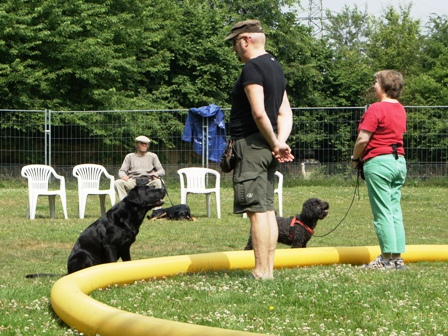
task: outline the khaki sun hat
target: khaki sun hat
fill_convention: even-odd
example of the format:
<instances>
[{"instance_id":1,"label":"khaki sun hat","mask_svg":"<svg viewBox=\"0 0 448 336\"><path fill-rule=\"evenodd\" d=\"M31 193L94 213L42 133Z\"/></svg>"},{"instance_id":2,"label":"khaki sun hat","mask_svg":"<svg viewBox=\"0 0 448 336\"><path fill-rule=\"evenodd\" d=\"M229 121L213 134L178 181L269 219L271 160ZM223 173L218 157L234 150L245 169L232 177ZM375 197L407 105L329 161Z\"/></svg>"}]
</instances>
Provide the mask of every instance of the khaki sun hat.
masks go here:
<instances>
[{"instance_id":1,"label":"khaki sun hat","mask_svg":"<svg viewBox=\"0 0 448 336\"><path fill-rule=\"evenodd\" d=\"M232 27L231 32L224 40L228 40L232 39L238 35L242 33L264 33L259 20L247 20L245 21L241 21L237 23Z\"/></svg>"}]
</instances>

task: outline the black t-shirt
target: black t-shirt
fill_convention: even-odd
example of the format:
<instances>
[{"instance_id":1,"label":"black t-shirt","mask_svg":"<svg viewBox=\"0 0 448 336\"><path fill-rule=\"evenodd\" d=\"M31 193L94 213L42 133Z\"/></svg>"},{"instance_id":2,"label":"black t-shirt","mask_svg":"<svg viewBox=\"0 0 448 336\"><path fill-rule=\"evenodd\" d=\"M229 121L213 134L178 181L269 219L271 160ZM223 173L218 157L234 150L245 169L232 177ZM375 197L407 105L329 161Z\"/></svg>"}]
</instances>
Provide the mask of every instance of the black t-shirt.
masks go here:
<instances>
[{"instance_id":1,"label":"black t-shirt","mask_svg":"<svg viewBox=\"0 0 448 336\"><path fill-rule=\"evenodd\" d=\"M277 132L277 120L278 114L286 87L286 82L283 70L279 64L271 54L265 54L248 61L244 66L241 74L236 82L232 91L232 104L229 127L229 131L232 138L239 139L258 132L260 132L253 118L250 104L243 88L249 84L255 84L263 86L265 109L275 132Z\"/></svg>"}]
</instances>

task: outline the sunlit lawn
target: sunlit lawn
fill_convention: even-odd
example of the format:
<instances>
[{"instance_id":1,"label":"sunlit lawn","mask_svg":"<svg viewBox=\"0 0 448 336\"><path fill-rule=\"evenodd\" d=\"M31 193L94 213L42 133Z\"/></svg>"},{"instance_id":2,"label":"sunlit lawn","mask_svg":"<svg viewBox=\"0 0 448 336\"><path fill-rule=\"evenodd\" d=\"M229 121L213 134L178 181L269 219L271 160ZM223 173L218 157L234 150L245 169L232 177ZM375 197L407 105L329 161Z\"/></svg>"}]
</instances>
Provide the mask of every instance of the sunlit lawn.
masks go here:
<instances>
[{"instance_id":1,"label":"sunlit lawn","mask_svg":"<svg viewBox=\"0 0 448 336\"><path fill-rule=\"evenodd\" d=\"M110 305L135 313L172 320L224 328L270 334L285 335L448 335L447 282L446 278L447 262L420 262L408 265L408 270L401 272L376 272L362 270L350 265L322 266L277 270L275 281L255 282L247 279L248 271L223 271L207 273L178 275L171 278L143 281L123 287L114 287L92 293L93 297ZM93 196L89 201L84 220L76 218L77 196L75 187L68 190L69 221L63 219L60 203L57 203L57 219L50 219L47 201L43 197L39 201L36 221L25 220L27 188L5 188L0 188L0 263L2 272L0 276L0 335L69 335L78 333L61 322L51 309L49 295L56 278L24 279L25 274L39 272L65 274L68 255L79 233L99 215L99 200ZM191 196L190 205L197 222L145 221L136 242L131 249L133 260L172 255L242 250L246 242L249 228L248 220L232 214L232 191L224 187L221 195L222 219L207 218L203 196ZM403 189L403 204L408 244L448 244L446 204L448 193L445 187L414 187L410 184ZM338 224L349 208L354 193L354 180L345 184L317 186L287 187L284 191L284 214L289 215L297 214L304 200L310 197L319 197L330 202L330 215L318 224L316 235L325 234ZM377 244L371 221L371 215L365 187L361 186L360 199L356 198L346 218L334 232L323 238L313 237L308 246L360 246ZM174 203L180 202L179 190L173 188L169 194ZM212 202L212 215L216 213Z\"/></svg>"}]
</instances>

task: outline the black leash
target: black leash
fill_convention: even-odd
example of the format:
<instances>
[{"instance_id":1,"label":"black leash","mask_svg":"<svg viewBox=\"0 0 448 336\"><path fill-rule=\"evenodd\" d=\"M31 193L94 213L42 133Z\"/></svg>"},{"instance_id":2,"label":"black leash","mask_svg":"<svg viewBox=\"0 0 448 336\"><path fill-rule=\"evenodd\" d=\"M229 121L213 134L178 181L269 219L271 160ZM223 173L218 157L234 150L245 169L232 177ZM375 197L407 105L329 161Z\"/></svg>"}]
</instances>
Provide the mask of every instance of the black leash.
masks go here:
<instances>
[{"instance_id":1,"label":"black leash","mask_svg":"<svg viewBox=\"0 0 448 336\"><path fill-rule=\"evenodd\" d=\"M360 178L364 180L365 180L363 169L363 166L364 162L359 160L356 168L357 170L357 177L354 194L350 205L347 211L344 216L334 229L331 230L327 233L323 235L313 237L324 237L336 230L338 227L344 220L348 214L354 202L354 201L356 194L357 190L358 192L358 199L360 198L359 193L359 187L360 181L359 183ZM398 160L398 156L397 147L401 146L402 145L398 143L396 144L392 144L391 146L393 150L393 154L396 160Z\"/></svg>"},{"instance_id":2,"label":"black leash","mask_svg":"<svg viewBox=\"0 0 448 336\"><path fill-rule=\"evenodd\" d=\"M174 205L171 199L165 184L163 180L163 179L160 178L161 182L162 185L166 192L166 196L167 196L171 204L171 206L175 206Z\"/></svg>"},{"instance_id":3,"label":"black leash","mask_svg":"<svg viewBox=\"0 0 448 336\"><path fill-rule=\"evenodd\" d=\"M359 182L361 175L359 168L358 171L355 188L353 196L350 204L349 207L344 216L336 226L331 230L325 234L323 235L315 235L312 237L320 237L318 238L324 237L335 231L341 224L345 219L350 211L355 199L356 193L357 191L358 193L358 199L360 198L359 193L359 186L360 182Z\"/></svg>"}]
</instances>

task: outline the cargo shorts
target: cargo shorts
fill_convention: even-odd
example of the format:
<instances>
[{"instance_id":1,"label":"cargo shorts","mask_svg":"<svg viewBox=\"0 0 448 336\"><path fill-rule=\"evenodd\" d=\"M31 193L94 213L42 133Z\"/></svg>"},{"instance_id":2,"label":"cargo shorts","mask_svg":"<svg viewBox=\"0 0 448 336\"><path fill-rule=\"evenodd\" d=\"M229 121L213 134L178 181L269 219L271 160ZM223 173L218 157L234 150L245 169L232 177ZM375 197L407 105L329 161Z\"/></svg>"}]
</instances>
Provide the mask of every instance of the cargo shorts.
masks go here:
<instances>
[{"instance_id":1,"label":"cargo shorts","mask_svg":"<svg viewBox=\"0 0 448 336\"><path fill-rule=\"evenodd\" d=\"M261 133L256 133L241 139L234 141L234 150L236 158L236 164L233 175L234 199L234 214L240 214L248 211L255 212L264 212L274 210L274 193L275 173L278 166L278 162L273 155L269 145Z\"/></svg>"}]
</instances>

